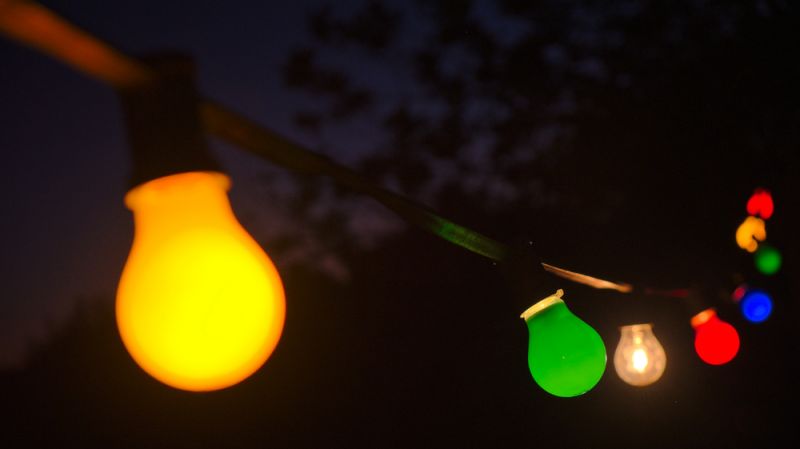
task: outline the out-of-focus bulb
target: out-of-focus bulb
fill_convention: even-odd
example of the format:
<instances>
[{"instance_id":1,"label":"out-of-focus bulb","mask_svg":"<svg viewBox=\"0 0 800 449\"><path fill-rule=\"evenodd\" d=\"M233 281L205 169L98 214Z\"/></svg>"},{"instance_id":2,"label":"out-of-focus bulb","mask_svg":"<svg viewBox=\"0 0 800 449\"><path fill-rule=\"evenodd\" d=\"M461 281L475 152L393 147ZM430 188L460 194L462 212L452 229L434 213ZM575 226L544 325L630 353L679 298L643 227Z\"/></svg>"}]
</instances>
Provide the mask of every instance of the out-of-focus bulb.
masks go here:
<instances>
[{"instance_id":1,"label":"out-of-focus bulb","mask_svg":"<svg viewBox=\"0 0 800 449\"><path fill-rule=\"evenodd\" d=\"M762 244L758 248L754 255L754 260L756 268L763 274L768 275L772 275L778 272L782 264L782 257L779 251L775 248L766 244Z\"/></svg>"},{"instance_id":2,"label":"out-of-focus bulb","mask_svg":"<svg viewBox=\"0 0 800 449\"><path fill-rule=\"evenodd\" d=\"M657 381L662 375L666 367L666 356L662 346L652 331L652 323L629 325L620 327L621 336L615 352L614 361L615 369L620 378L628 384L636 386L647 386Z\"/></svg>"},{"instance_id":3,"label":"out-of-focus bulb","mask_svg":"<svg viewBox=\"0 0 800 449\"><path fill-rule=\"evenodd\" d=\"M765 223L762 219L752 216L748 216L740 225L737 229L736 234L736 241L739 247L749 252L755 252L759 245L758 241L763 241L767 238Z\"/></svg>"},{"instance_id":4,"label":"out-of-focus bulb","mask_svg":"<svg viewBox=\"0 0 800 449\"><path fill-rule=\"evenodd\" d=\"M769 191L758 187L748 201L746 207L748 213L753 216L759 216L764 219L768 219L772 216L774 209L774 205L772 197Z\"/></svg>"},{"instance_id":5,"label":"out-of-focus bulb","mask_svg":"<svg viewBox=\"0 0 800 449\"><path fill-rule=\"evenodd\" d=\"M521 316L526 322L529 333L528 364L532 377L541 388L552 395L562 397L572 397L584 394L597 384L604 373L607 359L605 346L600 336L594 329L572 313L561 298L564 290L559 289L556 293L538 302L525 311Z\"/></svg>"},{"instance_id":6,"label":"out-of-focus bulb","mask_svg":"<svg viewBox=\"0 0 800 449\"><path fill-rule=\"evenodd\" d=\"M754 323L759 323L765 321L770 315L773 307L771 297L765 291L757 289L752 289L745 293L740 303L741 311L747 320Z\"/></svg>"},{"instance_id":7,"label":"out-of-focus bulb","mask_svg":"<svg viewBox=\"0 0 800 449\"><path fill-rule=\"evenodd\" d=\"M696 352L703 361L712 365L720 365L730 362L739 351L740 341L738 333L732 325L720 319L713 307L700 312L690 319L690 323L695 331L695 337L694 344Z\"/></svg>"},{"instance_id":8,"label":"out-of-focus bulb","mask_svg":"<svg viewBox=\"0 0 800 449\"><path fill-rule=\"evenodd\" d=\"M284 287L272 261L235 218L227 196L230 181L224 174L213 172L188 172L159 178L137 186L126 195L125 203L134 213L135 232L132 247L119 283L116 301L117 324L124 345L138 365L159 381L179 389L194 391L209 391L229 387L247 378L262 366L274 350L282 332L285 315Z\"/></svg>"}]
</instances>

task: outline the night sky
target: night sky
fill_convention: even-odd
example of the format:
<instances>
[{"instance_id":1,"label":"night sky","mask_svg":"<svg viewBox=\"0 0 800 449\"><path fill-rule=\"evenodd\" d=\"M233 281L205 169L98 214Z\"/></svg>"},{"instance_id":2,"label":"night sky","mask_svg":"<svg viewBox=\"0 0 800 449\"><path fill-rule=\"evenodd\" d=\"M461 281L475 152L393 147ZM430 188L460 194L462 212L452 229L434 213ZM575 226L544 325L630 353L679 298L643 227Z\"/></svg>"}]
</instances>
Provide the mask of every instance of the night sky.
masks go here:
<instances>
[{"instance_id":1,"label":"night sky","mask_svg":"<svg viewBox=\"0 0 800 449\"><path fill-rule=\"evenodd\" d=\"M737 8L686 1L673 10L614 1L607 11L580 1L537 9L522 2L505 1L503 18L490 2L452 3L437 9L422 2L383 2L403 19L383 43L381 27L362 29L340 25L372 2L317 2L157 2L46 1L42 4L128 54L178 49L194 56L199 91L249 118L511 246L531 249L546 262L644 288L688 288L701 294L691 300L596 290L546 275L521 295L498 265L409 225L377 204L316 177L291 172L223 142L209 138L212 150L233 180L231 199L238 218L274 259L287 288L287 324L279 347L264 367L240 385L216 393L190 394L161 385L138 369L124 351L113 324L113 295L132 240L133 223L123 201L131 169L122 114L113 89L16 42L0 38L0 148L4 157L0 242L4 292L0 307L0 352L3 425L0 447L75 445L82 447L528 447L559 444L563 447L781 447L778 439L798 436L788 415L799 405L792 363L798 352L794 327L798 297L800 106L798 8L764 1ZM576 399L550 397L532 381L526 364L527 331L518 314L556 288L565 288L567 304L602 335L610 360L596 388ZM652 387L634 388L618 379L612 362L621 324L650 321L669 356L666 375ZM757 186L772 190L777 211L768 223L769 243L781 250L785 265L770 278L753 271L751 256L735 246L734 231L746 215L745 202ZM740 331L741 351L727 366L707 366L694 354L689 317L709 305ZM775 295L774 315L760 325L746 321L729 295L740 282L761 286ZM348 82L333 84L325 67L341 68ZM518 70L486 70L485 61ZM436 53L454 41L455 51ZM466 10L470 21L452 18Z\"/></svg>"},{"instance_id":2,"label":"night sky","mask_svg":"<svg viewBox=\"0 0 800 449\"><path fill-rule=\"evenodd\" d=\"M17 349L27 338L41 336L50 322L59 322L77 299L112 295L132 238L131 215L122 202L130 169L121 112L114 90L44 56L3 38L2 145L10 172L3 179L3 204L7 205L3 227L3 268L8 300L3 301L2 327L3 359L17 360ZM297 103L281 85L280 65L291 47L303 41L305 16L317 3L307 2L267 6L253 15L253 1L226 6L225 19L220 21L214 4L196 5L190 9L153 2L111 6L98 1L77 5L70 2L46 2L50 8L130 54L178 49L194 55L199 87L206 97L222 99L233 109L290 134L288 119L290 111L274 105ZM229 170L240 172L232 195L244 194L246 179L260 168L236 150L217 151Z\"/></svg>"}]
</instances>

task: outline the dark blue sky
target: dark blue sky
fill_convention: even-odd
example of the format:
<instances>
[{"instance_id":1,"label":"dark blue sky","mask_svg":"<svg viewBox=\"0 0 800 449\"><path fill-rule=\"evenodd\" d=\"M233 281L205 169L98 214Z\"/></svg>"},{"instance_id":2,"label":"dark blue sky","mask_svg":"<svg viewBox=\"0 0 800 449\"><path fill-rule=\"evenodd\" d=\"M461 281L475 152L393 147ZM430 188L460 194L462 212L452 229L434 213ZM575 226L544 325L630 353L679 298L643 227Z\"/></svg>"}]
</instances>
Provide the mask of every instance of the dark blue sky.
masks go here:
<instances>
[{"instance_id":1,"label":"dark blue sky","mask_svg":"<svg viewBox=\"0 0 800 449\"><path fill-rule=\"evenodd\" d=\"M131 215L122 203L129 169L127 147L117 99L112 89L53 60L4 38L0 39L0 124L0 147L5 158L1 192L4 210L0 238L4 293L0 305L0 363L16 359L22 343L41 336L72 308L76 299L99 296L111 299L132 238ZM291 106L302 99L282 87L281 66L290 48L304 42L306 15L323 1L281 2L240 1L222 4L215 2L194 2L190 9L177 2L48 1L42 3L72 22L130 54L173 49L189 52L196 59L199 90L206 95L251 118L291 137ZM234 178L231 194L234 202L247 202L246 192L258 173L270 169L264 162L215 141L213 148ZM269 214L266 210L251 203L250 214Z\"/></svg>"}]
</instances>

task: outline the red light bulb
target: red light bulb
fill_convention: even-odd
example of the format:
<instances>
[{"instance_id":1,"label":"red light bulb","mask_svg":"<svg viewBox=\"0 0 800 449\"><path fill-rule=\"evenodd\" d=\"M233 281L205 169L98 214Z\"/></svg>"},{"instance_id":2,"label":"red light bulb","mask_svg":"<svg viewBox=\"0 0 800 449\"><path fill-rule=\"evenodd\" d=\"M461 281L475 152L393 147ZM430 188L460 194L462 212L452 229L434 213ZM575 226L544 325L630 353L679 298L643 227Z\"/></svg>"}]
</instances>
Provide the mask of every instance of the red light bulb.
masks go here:
<instances>
[{"instance_id":1,"label":"red light bulb","mask_svg":"<svg viewBox=\"0 0 800 449\"><path fill-rule=\"evenodd\" d=\"M747 292L748 289L746 284L741 284L735 288L731 295L732 300L737 303L744 297Z\"/></svg>"},{"instance_id":2,"label":"red light bulb","mask_svg":"<svg viewBox=\"0 0 800 449\"><path fill-rule=\"evenodd\" d=\"M763 219L769 219L773 213L774 209L774 205L772 197L768 190L759 188L755 190L755 192L748 201L746 206L748 214L754 216L758 215Z\"/></svg>"},{"instance_id":3,"label":"red light bulb","mask_svg":"<svg viewBox=\"0 0 800 449\"><path fill-rule=\"evenodd\" d=\"M739 350L740 342L738 333L732 325L720 319L717 315L715 309L709 308L699 313L692 318L690 322L695 331L695 349L699 357L705 362L712 365L721 365L729 362L735 357Z\"/></svg>"}]
</instances>

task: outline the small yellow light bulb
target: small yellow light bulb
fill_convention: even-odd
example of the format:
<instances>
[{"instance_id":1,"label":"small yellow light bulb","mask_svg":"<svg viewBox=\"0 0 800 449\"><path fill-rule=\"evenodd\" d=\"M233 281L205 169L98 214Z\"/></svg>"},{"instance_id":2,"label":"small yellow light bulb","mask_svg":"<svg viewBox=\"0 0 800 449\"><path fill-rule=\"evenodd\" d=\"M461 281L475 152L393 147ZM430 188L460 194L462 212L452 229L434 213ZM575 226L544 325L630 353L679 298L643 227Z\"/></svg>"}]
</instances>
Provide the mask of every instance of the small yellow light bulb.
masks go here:
<instances>
[{"instance_id":1,"label":"small yellow light bulb","mask_svg":"<svg viewBox=\"0 0 800 449\"><path fill-rule=\"evenodd\" d=\"M631 385L638 386L645 386L656 382L662 375L666 366L666 355L660 343L652 332L652 324L645 324L629 325L620 327L621 336L615 353L614 362L616 372L622 380Z\"/></svg>"},{"instance_id":2,"label":"small yellow light bulb","mask_svg":"<svg viewBox=\"0 0 800 449\"><path fill-rule=\"evenodd\" d=\"M119 283L116 301L117 324L124 345L138 365L159 381L179 389L194 391L209 391L229 387L247 378L263 365L276 347L284 326L285 312L284 289L276 268L262 249L238 222L233 213L227 195L229 180L224 174L213 172L187 172L156 179L137 186L126 195L125 203L134 213L135 233L131 250Z\"/></svg>"},{"instance_id":3,"label":"small yellow light bulb","mask_svg":"<svg viewBox=\"0 0 800 449\"><path fill-rule=\"evenodd\" d=\"M755 252L758 248L760 241L764 241L766 238L766 230L764 220L753 216L748 216L745 219L736 230L736 241L739 247L751 253Z\"/></svg>"}]
</instances>

